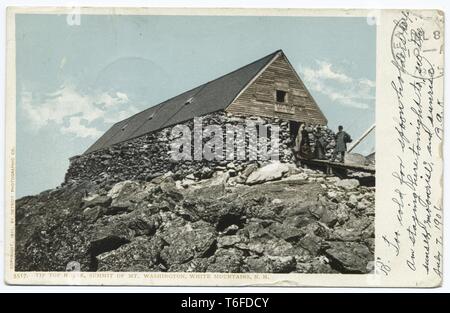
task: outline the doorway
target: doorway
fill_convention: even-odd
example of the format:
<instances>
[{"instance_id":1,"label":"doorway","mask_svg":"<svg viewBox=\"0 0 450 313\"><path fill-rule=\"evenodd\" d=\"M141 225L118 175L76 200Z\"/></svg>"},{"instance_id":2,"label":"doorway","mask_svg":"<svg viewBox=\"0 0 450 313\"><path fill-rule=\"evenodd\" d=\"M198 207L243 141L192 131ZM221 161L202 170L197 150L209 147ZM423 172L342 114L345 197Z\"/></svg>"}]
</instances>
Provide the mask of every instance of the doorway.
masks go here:
<instances>
[{"instance_id":1,"label":"doorway","mask_svg":"<svg viewBox=\"0 0 450 313\"><path fill-rule=\"evenodd\" d=\"M291 141L295 151L299 151L300 147L300 140L297 140L302 138L298 138L299 136L299 131L301 124L300 122L294 121L290 121L289 124L290 135Z\"/></svg>"}]
</instances>

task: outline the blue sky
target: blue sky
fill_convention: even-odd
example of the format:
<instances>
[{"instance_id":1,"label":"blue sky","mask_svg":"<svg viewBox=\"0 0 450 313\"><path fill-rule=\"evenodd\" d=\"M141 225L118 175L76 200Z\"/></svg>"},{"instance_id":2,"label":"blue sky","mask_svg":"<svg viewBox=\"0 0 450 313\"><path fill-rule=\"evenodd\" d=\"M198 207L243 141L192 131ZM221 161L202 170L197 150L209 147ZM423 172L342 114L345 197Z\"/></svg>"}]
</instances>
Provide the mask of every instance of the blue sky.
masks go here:
<instances>
[{"instance_id":1,"label":"blue sky","mask_svg":"<svg viewBox=\"0 0 450 313\"><path fill-rule=\"evenodd\" d=\"M376 26L368 25L365 18L347 17L266 17L158 16L122 16L82 15L79 25L68 25L66 15L16 15L17 133L17 196L37 193L56 186L62 182L69 163L68 158L82 153L115 122L164 100L251 62L279 49L283 50L329 120L329 127L336 128L340 123L355 139L375 121ZM355 152L366 154L375 150L373 133Z\"/></svg>"}]
</instances>

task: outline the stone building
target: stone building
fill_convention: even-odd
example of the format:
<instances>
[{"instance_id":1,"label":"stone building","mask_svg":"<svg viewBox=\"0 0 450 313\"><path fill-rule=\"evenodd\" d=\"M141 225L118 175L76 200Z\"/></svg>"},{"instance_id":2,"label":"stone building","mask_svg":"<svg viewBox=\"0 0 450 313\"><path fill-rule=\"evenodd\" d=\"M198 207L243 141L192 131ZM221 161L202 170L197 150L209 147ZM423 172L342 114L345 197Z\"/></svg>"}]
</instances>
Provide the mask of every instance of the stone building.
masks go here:
<instances>
[{"instance_id":1,"label":"stone building","mask_svg":"<svg viewBox=\"0 0 450 313\"><path fill-rule=\"evenodd\" d=\"M253 118L260 124L276 124L280 126L280 161L285 162L293 161L292 150L301 123L326 125L328 121L281 49L271 54L218 78L181 94L116 123L80 156L73 157L65 181L68 182L80 179L94 179L100 182L107 180L118 181L125 179L149 180L168 171L172 172L181 177L191 174L202 175L206 168L211 169L226 165L227 161L196 162L190 161L174 163L167 158L170 148L170 131L173 126L182 124L192 126L192 122L195 117L202 117L203 124L218 124L224 127L229 124L238 125L244 123L246 118ZM250 161L241 161L234 162L241 166Z\"/></svg>"}]
</instances>

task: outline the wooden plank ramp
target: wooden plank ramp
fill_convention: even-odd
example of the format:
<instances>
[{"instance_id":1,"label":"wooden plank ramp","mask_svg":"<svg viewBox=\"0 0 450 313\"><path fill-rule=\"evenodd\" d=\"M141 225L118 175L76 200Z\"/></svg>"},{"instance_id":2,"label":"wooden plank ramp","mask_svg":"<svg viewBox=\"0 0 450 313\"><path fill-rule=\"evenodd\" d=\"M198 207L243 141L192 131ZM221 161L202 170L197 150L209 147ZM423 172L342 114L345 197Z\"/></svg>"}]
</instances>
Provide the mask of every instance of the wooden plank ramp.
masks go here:
<instances>
[{"instance_id":1,"label":"wooden plank ramp","mask_svg":"<svg viewBox=\"0 0 450 313\"><path fill-rule=\"evenodd\" d=\"M350 170L354 171L370 173L375 174L375 168L374 166L370 166L355 164L349 164L337 162L332 162L328 160L311 159L299 158L300 162L303 164L313 166L325 167L327 171L327 173L331 173L335 170Z\"/></svg>"}]
</instances>

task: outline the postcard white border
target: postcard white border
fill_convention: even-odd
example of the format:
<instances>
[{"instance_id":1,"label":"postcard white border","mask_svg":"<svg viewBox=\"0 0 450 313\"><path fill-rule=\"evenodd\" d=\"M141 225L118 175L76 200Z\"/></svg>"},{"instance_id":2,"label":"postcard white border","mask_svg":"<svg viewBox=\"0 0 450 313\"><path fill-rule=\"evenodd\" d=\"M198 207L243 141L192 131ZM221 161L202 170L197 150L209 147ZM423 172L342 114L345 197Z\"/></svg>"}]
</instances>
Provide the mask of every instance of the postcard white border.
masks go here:
<instances>
[{"instance_id":1,"label":"postcard white border","mask_svg":"<svg viewBox=\"0 0 450 313\"><path fill-rule=\"evenodd\" d=\"M442 284L440 279L424 280L420 278L414 278L412 283L404 272L387 278L380 275L318 274L233 274L211 273L211 278L201 278L191 277L192 273L185 273L181 276L174 273L86 273L14 272L14 250L15 222L14 217L15 161L15 80L15 43L14 14L65 14L70 13L72 9L66 7L52 8L26 8L10 7L7 13L7 65L6 96L5 183L5 281L10 284L67 285L122 285L199 286L349 286L366 286L370 287L407 286L419 285L423 287L433 287ZM205 8L199 9L187 8L81 8L82 14L127 14L180 15L242 15L301 16L366 16L380 12L380 16L384 16L385 12L395 13L400 11L321 9L235 9L227 8L221 9ZM386 27L381 23L377 28L377 120L380 119L379 109L383 102L382 94L378 88L380 79L380 68L381 62L386 56L380 48L380 42L388 32L392 31L391 27ZM384 136L380 136L380 127L377 127L377 147L384 146ZM379 219L379 200L377 195L377 206L376 232L383 227ZM377 155L377 172L381 172L379 155ZM377 173L377 192L381 182ZM438 164L443 159L437 159ZM443 94L443 89L438 91ZM377 250L376 257L380 254Z\"/></svg>"}]
</instances>

